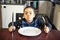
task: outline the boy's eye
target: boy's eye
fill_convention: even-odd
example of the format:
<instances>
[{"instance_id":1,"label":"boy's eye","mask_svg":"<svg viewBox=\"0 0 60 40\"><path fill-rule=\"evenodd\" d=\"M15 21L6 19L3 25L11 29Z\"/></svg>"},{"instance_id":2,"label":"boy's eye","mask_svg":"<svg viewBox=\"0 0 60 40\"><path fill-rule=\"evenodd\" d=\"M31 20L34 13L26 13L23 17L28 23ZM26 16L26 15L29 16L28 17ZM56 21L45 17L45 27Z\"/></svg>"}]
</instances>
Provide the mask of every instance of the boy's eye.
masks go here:
<instances>
[{"instance_id":1,"label":"boy's eye","mask_svg":"<svg viewBox=\"0 0 60 40\"><path fill-rule=\"evenodd\" d=\"M30 14L32 14L31 12Z\"/></svg>"},{"instance_id":2,"label":"boy's eye","mask_svg":"<svg viewBox=\"0 0 60 40\"><path fill-rule=\"evenodd\" d=\"M27 14L26 12L25 14Z\"/></svg>"},{"instance_id":3,"label":"boy's eye","mask_svg":"<svg viewBox=\"0 0 60 40\"><path fill-rule=\"evenodd\" d=\"M24 13L27 14L27 12Z\"/></svg>"}]
</instances>

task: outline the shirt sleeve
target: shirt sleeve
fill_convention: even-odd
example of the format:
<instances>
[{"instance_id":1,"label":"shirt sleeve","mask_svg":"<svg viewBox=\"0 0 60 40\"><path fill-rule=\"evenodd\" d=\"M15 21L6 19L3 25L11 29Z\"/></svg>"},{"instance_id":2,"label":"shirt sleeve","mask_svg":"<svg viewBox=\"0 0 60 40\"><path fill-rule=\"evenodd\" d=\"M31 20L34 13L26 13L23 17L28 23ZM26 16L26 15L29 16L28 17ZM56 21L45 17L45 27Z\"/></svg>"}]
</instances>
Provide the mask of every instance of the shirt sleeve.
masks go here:
<instances>
[{"instance_id":1,"label":"shirt sleeve","mask_svg":"<svg viewBox=\"0 0 60 40\"><path fill-rule=\"evenodd\" d=\"M45 24L49 29L50 31L52 29L52 25L49 23L45 23Z\"/></svg>"},{"instance_id":2,"label":"shirt sleeve","mask_svg":"<svg viewBox=\"0 0 60 40\"><path fill-rule=\"evenodd\" d=\"M14 21L14 25L16 28L20 28L21 26L21 20L19 20L15 22ZM8 26L8 27L12 26L12 22L10 22Z\"/></svg>"},{"instance_id":3,"label":"shirt sleeve","mask_svg":"<svg viewBox=\"0 0 60 40\"><path fill-rule=\"evenodd\" d=\"M42 17L39 17L38 20L38 24L40 29L42 30L44 28L44 24L45 22Z\"/></svg>"}]
</instances>

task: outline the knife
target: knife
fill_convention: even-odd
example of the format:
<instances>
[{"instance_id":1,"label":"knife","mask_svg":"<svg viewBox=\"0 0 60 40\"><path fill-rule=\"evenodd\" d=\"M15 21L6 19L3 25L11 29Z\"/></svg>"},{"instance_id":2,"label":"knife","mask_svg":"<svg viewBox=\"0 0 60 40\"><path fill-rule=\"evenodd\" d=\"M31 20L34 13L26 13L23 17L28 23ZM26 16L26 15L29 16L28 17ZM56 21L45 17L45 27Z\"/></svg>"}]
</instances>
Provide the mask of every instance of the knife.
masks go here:
<instances>
[{"instance_id":1,"label":"knife","mask_svg":"<svg viewBox=\"0 0 60 40\"><path fill-rule=\"evenodd\" d=\"M14 13L12 13L12 28L14 25ZM12 30L12 40L14 40L14 35Z\"/></svg>"}]
</instances>

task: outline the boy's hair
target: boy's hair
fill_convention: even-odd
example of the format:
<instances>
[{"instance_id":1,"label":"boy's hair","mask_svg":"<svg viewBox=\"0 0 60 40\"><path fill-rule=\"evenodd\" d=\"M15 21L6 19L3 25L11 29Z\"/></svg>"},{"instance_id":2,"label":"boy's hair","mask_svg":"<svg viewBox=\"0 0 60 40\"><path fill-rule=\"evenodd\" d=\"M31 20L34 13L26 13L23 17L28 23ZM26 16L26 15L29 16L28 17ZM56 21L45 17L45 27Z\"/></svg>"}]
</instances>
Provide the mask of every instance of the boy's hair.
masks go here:
<instances>
[{"instance_id":1,"label":"boy's hair","mask_svg":"<svg viewBox=\"0 0 60 40\"><path fill-rule=\"evenodd\" d=\"M24 8L24 12L26 8L32 8L34 11L35 13L35 8L31 6L27 6Z\"/></svg>"}]
</instances>

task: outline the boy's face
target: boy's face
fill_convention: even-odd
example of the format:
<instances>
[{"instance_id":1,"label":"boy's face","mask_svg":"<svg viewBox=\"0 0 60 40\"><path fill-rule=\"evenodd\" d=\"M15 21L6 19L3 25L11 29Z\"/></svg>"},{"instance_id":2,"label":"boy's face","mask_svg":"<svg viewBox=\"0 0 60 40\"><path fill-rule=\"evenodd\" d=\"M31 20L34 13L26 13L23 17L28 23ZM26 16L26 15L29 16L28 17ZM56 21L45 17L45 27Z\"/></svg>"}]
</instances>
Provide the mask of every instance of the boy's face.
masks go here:
<instances>
[{"instance_id":1,"label":"boy's face","mask_svg":"<svg viewBox=\"0 0 60 40\"><path fill-rule=\"evenodd\" d=\"M24 11L24 17L27 21L28 22L32 22L34 17L35 17L34 9L30 8L26 8Z\"/></svg>"}]
</instances>

